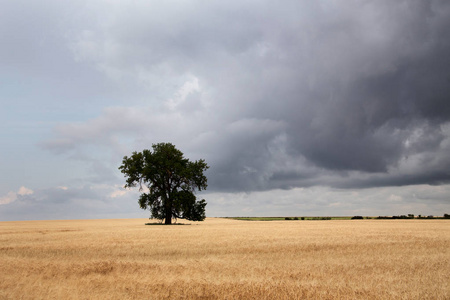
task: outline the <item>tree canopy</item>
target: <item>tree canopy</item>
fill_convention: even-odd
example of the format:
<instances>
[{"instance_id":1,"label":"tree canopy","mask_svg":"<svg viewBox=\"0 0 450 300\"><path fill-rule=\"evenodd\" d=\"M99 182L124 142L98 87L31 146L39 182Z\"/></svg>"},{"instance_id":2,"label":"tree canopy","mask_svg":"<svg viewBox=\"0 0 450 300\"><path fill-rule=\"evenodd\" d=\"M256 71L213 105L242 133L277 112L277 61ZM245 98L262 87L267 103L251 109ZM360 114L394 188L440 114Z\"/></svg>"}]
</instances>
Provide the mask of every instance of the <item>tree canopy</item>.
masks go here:
<instances>
[{"instance_id":1,"label":"tree canopy","mask_svg":"<svg viewBox=\"0 0 450 300\"><path fill-rule=\"evenodd\" d=\"M207 184L207 179L204 173L209 167L203 159L198 160L193 162L184 157L183 153L170 143L160 143L152 145L153 151L147 149L140 152L133 152L130 157L125 156L119 168L126 178L125 188L135 187L139 184L139 189L142 193L139 199L139 204L142 209L149 209L153 218L165 220L165 224L172 224L172 218L180 218L195 221L203 221L205 218L205 207L207 203L204 199L197 201L195 194L196 191L206 190ZM148 186L148 192L144 192L143 185Z\"/></svg>"}]
</instances>

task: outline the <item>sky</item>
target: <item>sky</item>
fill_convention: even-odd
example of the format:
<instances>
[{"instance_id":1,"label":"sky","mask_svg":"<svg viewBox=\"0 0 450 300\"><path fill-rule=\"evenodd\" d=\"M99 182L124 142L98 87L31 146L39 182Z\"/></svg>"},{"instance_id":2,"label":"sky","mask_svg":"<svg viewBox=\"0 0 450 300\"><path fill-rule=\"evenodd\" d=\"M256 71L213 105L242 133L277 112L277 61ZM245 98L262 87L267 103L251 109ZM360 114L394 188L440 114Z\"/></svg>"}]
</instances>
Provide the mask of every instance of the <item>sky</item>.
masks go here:
<instances>
[{"instance_id":1,"label":"sky","mask_svg":"<svg viewBox=\"0 0 450 300\"><path fill-rule=\"evenodd\" d=\"M450 211L450 4L447 0L392 0L218 1L190 0L180 1L78 0L0 1L0 221L19 220L115 218L148 218L151 212L139 209L137 189L124 190L125 179L118 169L124 156L162 142L171 142L191 160L205 159L208 164L208 189L197 196L207 201L207 217L234 216L313 216L392 215L403 214L442 215Z\"/></svg>"}]
</instances>

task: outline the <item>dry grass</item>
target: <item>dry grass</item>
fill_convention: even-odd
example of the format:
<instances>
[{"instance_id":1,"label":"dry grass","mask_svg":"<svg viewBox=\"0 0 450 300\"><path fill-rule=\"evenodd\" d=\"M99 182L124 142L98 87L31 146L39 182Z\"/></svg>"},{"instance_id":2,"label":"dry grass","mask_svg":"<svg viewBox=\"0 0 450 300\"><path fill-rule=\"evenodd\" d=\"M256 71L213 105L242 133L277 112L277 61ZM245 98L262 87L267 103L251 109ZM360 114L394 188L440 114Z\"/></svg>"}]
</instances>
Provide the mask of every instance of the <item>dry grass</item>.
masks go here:
<instances>
[{"instance_id":1,"label":"dry grass","mask_svg":"<svg viewBox=\"0 0 450 300\"><path fill-rule=\"evenodd\" d=\"M450 220L375 220L331 221L288 221L254 222L223 219L211 219L189 226L144 226L145 220L124 220L52 221L0 222L0 299L260 299L450 299Z\"/></svg>"}]
</instances>

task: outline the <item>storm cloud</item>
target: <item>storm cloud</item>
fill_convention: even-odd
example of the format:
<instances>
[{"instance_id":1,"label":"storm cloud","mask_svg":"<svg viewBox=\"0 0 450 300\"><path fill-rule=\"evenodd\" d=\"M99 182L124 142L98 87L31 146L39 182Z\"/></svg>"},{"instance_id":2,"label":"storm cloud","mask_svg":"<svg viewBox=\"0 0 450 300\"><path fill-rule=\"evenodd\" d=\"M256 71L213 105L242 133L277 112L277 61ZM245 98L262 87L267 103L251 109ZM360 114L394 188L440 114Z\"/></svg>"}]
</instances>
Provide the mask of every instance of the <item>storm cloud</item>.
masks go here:
<instances>
[{"instance_id":1,"label":"storm cloud","mask_svg":"<svg viewBox=\"0 0 450 300\"><path fill-rule=\"evenodd\" d=\"M92 1L73 3L67 8L55 1L48 1L46 11L22 4L23 15L32 14L35 20L46 20L31 33L31 25L16 19L12 22L23 26L8 33L7 42L18 36L29 38L3 49L0 59L17 70L21 57L32 57L24 45L33 45L34 60L22 72L31 72L54 61L52 72L44 72L52 80L62 74L52 93L40 93L43 103L60 107L58 117L66 107L75 111L67 120L56 119L50 126L51 133L42 135L36 142L40 150L84 164L89 172L83 182L116 185L121 180L117 168L123 156L147 148L158 142L172 142L192 159L205 158L209 165L209 193L245 193L295 190L314 187L349 190L424 185L447 185L450 181L450 47L450 2L437 0L383 1L312 1L264 1L133 1ZM34 49L50 45L57 55Z\"/></svg>"},{"instance_id":2,"label":"storm cloud","mask_svg":"<svg viewBox=\"0 0 450 300\"><path fill-rule=\"evenodd\" d=\"M86 124L86 129L103 137L128 129L140 131L141 138L146 141L173 140L184 145L189 140L199 139L198 143L186 146L211 158L211 188L223 190L255 190L328 184L340 187L356 185L350 173L373 174L373 179L357 180L363 186L447 183L450 178L447 154L448 147L450 107L447 103L450 95L450 43L446 31L450 24L450 5L444 1L428 1L326 2L308 1L300 3L287 1L283 5L271 3L231 2L221 6L214 2L115 4L111 10L114 18L106 16L106 24L79 33L71 45L77 58L95 64L98 69L117 81L138 80L163 97L164 89L179 88L164 99L166 105L161 105L155 95L148 94L150 104L141 106L148 112L136 117L141 107L134 112L127 108L115 108L124 121L107 112ZM407 175L403 167L418 168L420 163L420 171ZM67 125L60 125L61 136L68 133ZM336 176L341 179L324 181L324 176ZM439 157L428 158L430 152Z\"/></svg>"}]
</instances>

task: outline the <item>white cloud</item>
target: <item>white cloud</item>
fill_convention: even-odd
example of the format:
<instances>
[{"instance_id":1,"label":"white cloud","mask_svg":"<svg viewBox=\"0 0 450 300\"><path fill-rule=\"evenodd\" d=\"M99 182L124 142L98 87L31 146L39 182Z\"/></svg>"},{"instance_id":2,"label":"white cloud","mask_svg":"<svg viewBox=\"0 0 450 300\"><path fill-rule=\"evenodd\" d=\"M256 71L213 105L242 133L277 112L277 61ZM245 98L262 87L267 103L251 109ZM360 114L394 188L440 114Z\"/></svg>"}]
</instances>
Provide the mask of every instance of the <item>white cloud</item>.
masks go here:
<instances>
[{"instance_id":1,"label":"white cloud","mask_svg":"<svg viewBox=\"0 0 450 300\"><path fill-rule=\"evenodd\" d=\"M0 204L7 204L12 202L16 200L17 198L17 193L10 191L8 194L2 197L0 197Z\"/></svg>"},{"instance_id":2,"label":"white cloud","mask_svg":"<svg viewBox=\"0 0 450 300\"><path fill-rule=\"evenodd\" d=\"M187 97L191 94L195 92L199 92L201 91L198 78L194 76L193 77L193 78L185 82L182 87L178 89L173 98L168 99L165 104L170 110L174 110L181 104L185 102Z\"/></svg>"},{"instance_id":3,"label":"white cloud","mask_svg":"<svg viewBox=\"0 0 450 300\"><path fill-rule=\"evenodd\" d=\"M8 194L0 198L0 204L8 204L13 202L17 200L19 195L20 196L32 195L34 192L34 191L30 189L23 186L21 186L17 192L11 191L7 193Z\"/></svg>"},{"instance_id":4,"label":"white cloud","mask_svg":"<svg viewBox=\"0 0 450 300\"><path fill-rule=\"evenodd\" d=\"M33 190L27 188L23 186L21 187L20 187L18 192L17 193L17 194L22 196L25 195L30 195L34 193Z\"/></svg>"}]
</instances>

